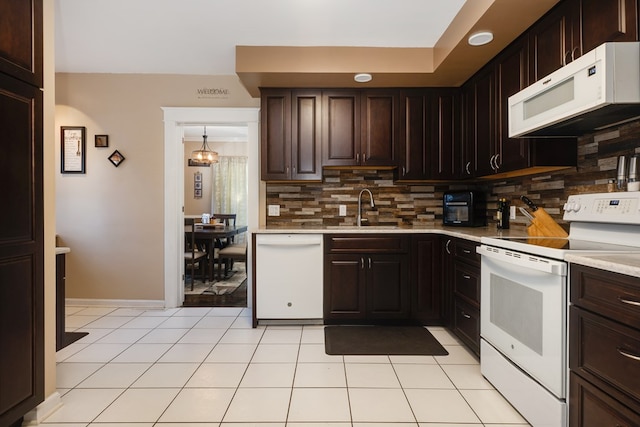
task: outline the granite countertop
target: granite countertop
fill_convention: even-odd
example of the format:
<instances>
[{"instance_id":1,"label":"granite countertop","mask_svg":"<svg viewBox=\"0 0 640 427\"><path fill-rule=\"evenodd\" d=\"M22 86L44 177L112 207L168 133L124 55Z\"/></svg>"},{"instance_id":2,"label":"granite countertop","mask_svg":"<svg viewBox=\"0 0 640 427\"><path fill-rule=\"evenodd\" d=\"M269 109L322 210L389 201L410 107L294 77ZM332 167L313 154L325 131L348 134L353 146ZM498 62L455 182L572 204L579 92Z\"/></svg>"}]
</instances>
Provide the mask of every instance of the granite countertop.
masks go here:
<instances>
[{"instance_id":1,"label":"granite countertop","mask_svg":"<svg viewBox=\"0 0 640 427\"><path fill-rule=\"evenodd\" d=\"M640 278L640 253L628 254L592 254L586 255L568 254L565 258L567 262L605 270L626 275Z\"/></svg>"},{"instance_id":2,"label":"granite countertop","mask_svg":"<svg viewBox=\"0 0 640 427\"><path fill-rule=\"evenodd\" d=\"M432 233L441 234L473 241L480 242L481 237L499 236L506 237L526 237L526 229L523 227L516 227L505 230L498 229L495 224L482 227L464 227L446 226L439 224L428 226L372 226L352 227L344 226L309 228L259 228L253 232L257 234L315 234L319 233L323 234L342 233L362 233L366 234L379 233L405 233L409 234L426 233Z\"/></svg>"}]
</instances>

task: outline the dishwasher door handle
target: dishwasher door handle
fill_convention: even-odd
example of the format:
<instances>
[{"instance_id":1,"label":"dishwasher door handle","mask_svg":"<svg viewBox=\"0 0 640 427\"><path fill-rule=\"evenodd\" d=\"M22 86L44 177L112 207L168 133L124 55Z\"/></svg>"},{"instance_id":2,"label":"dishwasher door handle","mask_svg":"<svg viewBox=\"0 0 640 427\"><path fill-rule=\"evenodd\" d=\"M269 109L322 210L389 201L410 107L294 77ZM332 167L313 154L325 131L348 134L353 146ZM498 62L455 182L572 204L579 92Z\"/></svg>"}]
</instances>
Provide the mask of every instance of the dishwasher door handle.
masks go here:
<instances>
[{"instance_id":1,"label":"dishwasher door handle","mask_svg":"<svg viewBox=\"0 0 640 427\"><path fill-rule=\"evenodd\" d=\"M304 241L300 240L292 241L283 240L281 241L257 242L257 246L282 247L292 247L313 246L320 246L322 242L314 241Z\"/></svg>"}]
</instances>

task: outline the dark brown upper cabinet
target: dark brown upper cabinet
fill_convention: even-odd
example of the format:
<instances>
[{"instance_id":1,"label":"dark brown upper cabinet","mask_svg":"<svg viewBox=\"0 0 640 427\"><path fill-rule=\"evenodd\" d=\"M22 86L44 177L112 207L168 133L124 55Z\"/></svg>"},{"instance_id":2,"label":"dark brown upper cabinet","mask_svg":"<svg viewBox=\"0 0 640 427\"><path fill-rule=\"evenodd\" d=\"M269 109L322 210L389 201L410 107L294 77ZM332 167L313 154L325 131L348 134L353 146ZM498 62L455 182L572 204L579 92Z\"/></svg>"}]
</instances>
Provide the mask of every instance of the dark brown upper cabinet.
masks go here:
<instances>
[{"instance_id":1,"label":"dark brown upper cabinet","mask_svg":"<svg viewBox=\"0 0 640 427\"><path fill-rule=\"evenodd\" d=\"M529 140L521 138L509 138L509 111L508 98L528 86L528 71L527 67L528 51L527 39L523 37L514 43L498 57L496 63L497 99L497 124L496 156L494 160L495 172L512 171L529 167Z\"/></svg>"},{"instance_id":2,"label":"dark brown upper cabinet","mask_svg":"<svg viewBox=\"0 0 640 427\"><path fill-rule=\"evenodd\" d=\"M321 164L321 98L320 91L277 89L262 90L261 101L262 105L261 114L262 125L261 130L261 178L266 181L289 180L321 180L322 175Z\"/></svg>"},{"instance_id":3,"label":"dark brown upper cabinet","mask_svg":"<svg viewBox=\"0 0 640 427\"><path fill-rule=\"evenodd\" d=\"M322 98L323 118L322 123L323 157L322 166L396 166L394 150L398 140L399 96L399 90L387 90L381 89L368 91L348 90L335 90L323 91Z\"/></svg>"},{"instance_id":4,"label":"dark brown upper cabinet","mask_svg":"<svg viewBox=\"0 0 640 427\"><path fill-rule=\"evenodd\" d=\"M43 87L43 9L41 0L23 0L21 1L0 1L0 72L37 87Z\"/></svg>"},{"instance_id":5,"label":"dark brown upper cabinet","mask_svg":"<svg viewBox=\"0 0 640 427\"><path fill-rule=\"evenodd\" d=\"M431 120L431 128L433 132L431 140L432 163L431 174L431 179L448 179L459 178L462 174L462 159L461 155L462 147L462 136L461 93L459 89L440 89L435 91L432 97Z\"/></svg>"},{"instance_id":6,"label":"dark brown upper cabinet","mask_svg":"<svg viewBox=\"0 0 640 427\"><path fill-rule=\"evenodd\" d=\"M617 42L634 41L638 40L638 25L637 0L581 0L580 18L581 38L581 54L588 52L604 42L612 41ZM577 1L573 0L573 4Z\"/></svg>"},{"instance_id":7,"label":"dark brown upper cabinet","mask_svg":"<svg viewBox=\"0 0 640 427\"><path fill-rule=\"evenodd\" d=\"M400 135L397 147L398 152L396 157L399 163L398 180L424 180L431 176L431 144L432 132L431 127L432 101L432 91L428 90L413 89L411 90L403 90L400 95Z\"/></svg>"},{"instance_id":8,"label":"dark brown upper cabinet","mask_svg":"<svg viewBox=\"0 0 640 427\"><path fill-rule=\"evenodd\" d=\"M632 41L638 40L638 19L637 0L566 0L558 4L554 9L535 24L528 32L530 43L529 63L530 67L530 83L534 82L556 70L605 42Z\"/></svg>"}]
</instances>

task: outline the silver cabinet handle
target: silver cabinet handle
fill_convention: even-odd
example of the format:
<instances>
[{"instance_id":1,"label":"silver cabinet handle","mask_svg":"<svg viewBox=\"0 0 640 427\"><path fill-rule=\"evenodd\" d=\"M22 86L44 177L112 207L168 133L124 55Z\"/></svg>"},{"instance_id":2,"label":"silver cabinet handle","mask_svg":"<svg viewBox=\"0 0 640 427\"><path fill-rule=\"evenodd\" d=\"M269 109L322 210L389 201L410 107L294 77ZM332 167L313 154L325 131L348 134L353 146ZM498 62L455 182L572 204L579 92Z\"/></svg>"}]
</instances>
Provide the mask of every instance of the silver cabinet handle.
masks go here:
<instances>
[{"instance_id":1,"label":"silver cabinet handle","mask_svg":"<svg viewBox=\"0 0 640 427\"><path fill-rule=\"evenodd\" d=\"M500 154L496 154L495 157L495 168L496 172L498 170L500 166L499 167L498 161L500 157Z\"/></svg>"},{"instance_id":2,"label":"silver cabinet handle","mask_svg":"<svg viewBox=\"0 0 640 427\"><path fill-rule=\"evenodd\" d=\"M574 55L576 51L579 51L579 46L577 46L573 48L571 52L571 59L572 61L575 60L575 55Z\"/></svg>"},{"instance_id":3,"label":"silver cabinet handle","mask_svg":"<svg viewBox=\"0 0 640 427\"><path fill-rule=\"evenodd\" d=\"M621 355L631 359L633 360L640 361L640 356L638 355L636 355L624 350L621 348L617 348L617 350Z\"/></svg>"},{"instance_id":4,"label":"silver cabinet handle","mask_svg":"<svg viewBox=\"0 0 640 427\"><path fill-rule=\"evenodd\" d=\"M406 169L403 165L402 170L402 175L405 176L406 174Z\"/></svg>"},{"instance_id":5,"label":"silver cabinet handle","mask_svg":"<svg viewBox=\"0 0 640 427\"><path fill-rule=\"evenodd\" d=\"M563 62L562 66L567 65L567 57L573 52L569 51L566 51L563 58Z\"/></svg>"},{"instance_id":6,"label":"silver cabinet handle","mask_svg":"<svg viewBox=\"0 0 640 427\"><path fill-rule=\"evenodd\" d=\"M495 171L496 169L496 165L495 167L494 162L496 155L492 155L490 159L490 165L491 169Z\"/></svg>"},{"instance_id":7,"label":"silver cabinet handle","mask_svg":"<svg viewBox=\"0 0 640 427\"><path fill-rule=\"evenodd\" d=\"M451 243L451 239L448 239L445 246L445 251L446 249L447 254L451 255L450 247L449 247Z\"/></svg>"},{"instance_id":8,"label":"silver cabinet handle","mask_svg":"<svg viewBox=\"0 0 640 427\"><path fill-rule=\"evenodd\" d=\"M467 275L463 275L463 278L467 280L471 279L471 276Z\"/></svg>"},{"instance_id":9,"label":"silver cabinet handle","mask_svg":"<svg viewBox=\"0 0 640 427\"><path fill-rule=\"evenodd\" d=\"M365 164L366 162L366 157L365 153L362 153L362 163Z\"/></svg>"},{"instance_id":10,"label":"silver cabinet handle","mask_svg":"<svg viewBox=\"0 0 640 427\"><path fill-rule=\"evenodd\" d=\"M362 256L360 260L361 262L361 269L364 269L364 259Z\"/></svg>"},{"instance_id":11,"label":"silver cabinet handle","mask_svg":"<svg viewBox=\"0 0 640 427\"><path fill-rule=\"evenodd\" d=\"M293 167L293 174L296 174L296 167Z\"/></svg>"},{"instance_id":12,"label":"silver cabinet handle","mask_svg":"<svg viewBox=\"0 0 640 427\"><path fill-rule=\"evenodd\" d=\"M287 165L286 170L286 174L289 174L289 168Z\"/></svg>"},{"instance_id":13,"label":"silver cabinet handle","mask_svg":"<svg viewBox=\"0 0 640 427\"><path fill-rule=\"evenodd\" d=\"M372 267L372 262L371 258L368 258L368 266L370 270Z\"/></svg>"},{"instance_id":14,"label":"silver cabinet handle","mask_svg":"<svg viewBox=\"0 0 640 427\"><path fill-rule=\"evenodd\" d=\"M463 249L463 252L466 254L471 254L471 251L467 249Z\"/></svg>"},{"instance_id":15,"label":"silver cabinet handle","mask_svg":"<svg viewBox=\"0 0 640 427\"><path fill-rule=\"evenodd\" d=\"M639 301L635 301L623 298L624 297L618 297L618 300L623 303L629 305L635 306L639 306L640 308L640 303Z\"/></svg>"},{"instance_id":16,"label":"silver cabinet handle","mask_svg":"<svg viewBox=\"0 0 640 427\"><path fill-rule=\"evenodd\" d=\"M467 174L469 175L471 174L470 169L471 162L470 161L466 163L465 169Z\"/></svg>"},{"instance_id":17,"label":"silver cabinet handle","mask_svg":"<svg viewBox=\"0 0 640 427\"><path fill-rule=\"evenodd\" d=\"M464 318L469 319L471 318L471 316L467 314L463 311L461 313Z\"/></svg>"},{"instance_id":18,"label":"silver cabinet handle","mask_svg":"<svg viewBox=\"0 0 640 427\"><path fill-rule=\"evenodd\" d=\"M358 152L356 155L356 163L359 163L360 161L360 156Z\"/></svg>"}]
</instances>

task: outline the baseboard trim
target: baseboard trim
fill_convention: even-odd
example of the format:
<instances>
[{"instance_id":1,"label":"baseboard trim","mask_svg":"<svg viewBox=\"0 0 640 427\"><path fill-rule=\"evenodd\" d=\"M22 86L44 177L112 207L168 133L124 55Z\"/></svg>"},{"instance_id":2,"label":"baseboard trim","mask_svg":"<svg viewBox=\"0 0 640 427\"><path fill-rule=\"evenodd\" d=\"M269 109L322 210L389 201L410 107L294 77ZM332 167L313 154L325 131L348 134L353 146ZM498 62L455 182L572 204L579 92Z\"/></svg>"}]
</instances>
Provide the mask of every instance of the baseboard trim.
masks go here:
<instances>
[{"instance_id":1,"label":"baseboard trim","mask_svg":"<svg viewBox=\"0 0 640 427\"><path fill-rule=\"evenodd\" d=\"M128 307L135 308L158 309L165 309L165 304L164 300L133 300L111 299L91 299L65 298L65 305L75 306L92 306L115 307Z\"/></svg>"},{"instance_id":2,"label":"baseboard trim","mask_svg":"<svg viewBox=\"0 0 640 427\"><path fill-rule=\"evenodd\" d=\"M38 425L62 406L63 404L60 393L56 391L52 394L35 408L27 413L24 417L22 425L23 427L28 426L36 426Z\"/></svg>"}]
</instances>

